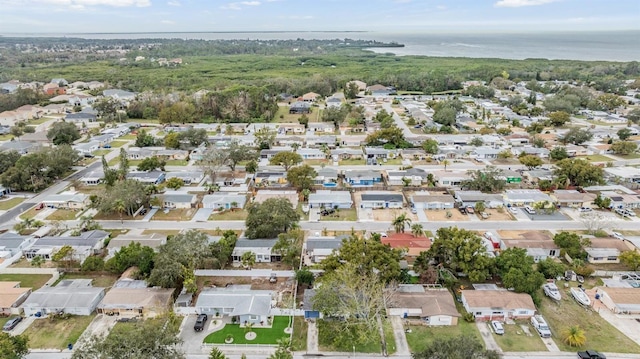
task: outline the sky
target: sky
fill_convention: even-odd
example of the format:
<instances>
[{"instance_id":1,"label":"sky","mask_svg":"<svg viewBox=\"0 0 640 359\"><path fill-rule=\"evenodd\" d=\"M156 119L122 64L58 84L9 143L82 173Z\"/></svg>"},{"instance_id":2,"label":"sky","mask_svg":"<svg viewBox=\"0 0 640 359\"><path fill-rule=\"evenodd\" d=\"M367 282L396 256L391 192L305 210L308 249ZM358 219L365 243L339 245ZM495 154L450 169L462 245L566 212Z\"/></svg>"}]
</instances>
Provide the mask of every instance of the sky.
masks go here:
<instances>
[{"instance_id":1,"label":"sky","mask_svg":"<svg viewBox=\"0 0 640 359\"><path fill-rule=\"evenodd\" d=\"M640 30L640 0L248 0L244 1L224 0L0 0L0 34L23 33L84 33L155 32L300 31L357 31L390 32L527 32L611 30Z\"/></svg>"}]
</instances>

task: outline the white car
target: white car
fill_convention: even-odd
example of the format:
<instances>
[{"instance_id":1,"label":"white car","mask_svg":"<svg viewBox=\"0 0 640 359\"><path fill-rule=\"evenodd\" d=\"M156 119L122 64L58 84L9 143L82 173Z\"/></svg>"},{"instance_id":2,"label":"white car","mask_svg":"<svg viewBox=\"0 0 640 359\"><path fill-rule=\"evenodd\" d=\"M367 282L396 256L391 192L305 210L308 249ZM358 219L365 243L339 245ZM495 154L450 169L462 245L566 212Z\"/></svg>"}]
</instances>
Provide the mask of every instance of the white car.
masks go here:
<instances>
[{"instance_id":1,"label":"white car","mask_svg":"<svg viewBox=\"0 0 640 359\"><path fill-rule=\"evenodd\" d=\"M592 208L585 207L581 207L580 209L579 207L579 212L583 212L584 213L593 211Z\"/></svg>"},{"instance_id":2,"label":"white car","mask_svg":"<svg viewBox=\"0 0 640 359\"><path fill-rule=\"evenodd\" d=\"M509 207L509 211L514 214L518 214L519 211L517 207Z\"/></svg>"},{"instance_id":3,"label":"white car","mask_svg":"<svg viewBox=\"0 0 640 359\"><path fill-rule=\"evenodd\" d=\"M621 233L617 232L613 231L615 232L612 232L612 236L617 239L622 240L626 239L625 238Z\"/></svg>"},{"instance_id":4,"label":"white car","mask_svg":"<svg viewBox=\"0 0 640 359\"><path fill-rule=\"evenodd\" d=\"M501 322L497 321L492 321L491 324L495 334L500 335L504 335L504 327L503 327Z\"/></svg>"}]
</instances>

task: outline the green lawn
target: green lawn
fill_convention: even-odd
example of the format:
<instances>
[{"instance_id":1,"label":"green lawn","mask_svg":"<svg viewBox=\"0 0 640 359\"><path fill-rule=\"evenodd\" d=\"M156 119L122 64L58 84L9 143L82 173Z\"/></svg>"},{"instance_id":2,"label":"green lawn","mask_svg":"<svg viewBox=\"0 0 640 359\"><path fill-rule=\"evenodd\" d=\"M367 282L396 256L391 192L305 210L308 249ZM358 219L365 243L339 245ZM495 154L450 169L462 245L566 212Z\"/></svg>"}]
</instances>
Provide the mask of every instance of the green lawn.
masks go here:
<instances>
[{"instance_id":1,"label":"green lawn","mask_svg":"<svg viewBox=\"0 0 640 359\"><path fill-rule=\"evenodd\" d=\"M303 115L299 114L290 114L289 111L289 106L279 106L278 110L274 118L275 122L282 123L299 123L299 118ZM313 114L307 114L310 120Z\"/></svg>"},{"instance_id":2,"label":"green lawn","mask_svg":"<svg viewBox=\"0 0 640 359\"><path fill-rule=\"evenodd\" d=\"M362 165L366 165L366 161L363 159L346 159L344 160L340 160L339 163L340 166L345 166Z\"/></svg>"},{"instance_id":3,"label":"green lawn","mask_svg":"<svg viewBox=\"0 0 640 359\"><path fill-rule=\"evenodd\" d=\"M613 161L613 159L609 157L602 155L597 154L593 155L585 156L575 157L585 159L590 162L608 162Z\"/></svg>"},{"instance_id":4,"label":"green lawn","mask_svg":"<svg viewBox=\"0 0 640 359\"><path fill-rule=\"evenodd\" d=\"M319 348L322 351L328 351L351 352L354 350L352 344L348 343L343 340L340 345L336 345L332 342L332 338L338 333L342 332L342 323L338 321L317 320ZM379 335L370 336L366 342L355 345L355 351L359 353L382 353L381 343ZM391 340L386 339L395 345L393 335Z\"/></svg>"},{"instance_id":5,"label":"green lawn","mask_svg":"<svg viewBox=\"0 0 640 359\"><path fill-rule=\"evenodd\" d=\"M184 160L169 160L167 161L166 162L166 166L186 166L188 165L188 161Z\"/></svg>"},{"instance_id":6,"label":"green lawn","mask_svg":"<svg viewBox=\"0 0 640 359\"><path fill-rule=\"evenodd\" d=\"M8 210L16 206L24 201L24 198L14 197L6 200L0 200L0 210Z\"/></svg>"},{"instance_id":7,"label":"green lawn","mask_svg":"<svg viewBox=\"0 0 640 359\"><path fill-rule=\"evenodd\" d=\"M288 338L289 335L284 332L285 328L287 328L289 324L289 317L280 316L276 316L273 321L272 328L260 328L258 324L252 329L257 335L255 339L250 341L245 339L246 332L245 328L240 328L240 324L226 324L224 328L208 335L204 340L205 343L220 344L224 344L226 336L230 333L233 337L233 344L277 344L277 340L284 338Z\"/></svg>"},{"instance_id":8,"label":"green lawn","mask_svg":"<svg viewBox=\"0 0 640 359\"><path fill-rule=\"evenodd\" d=\"M608 352L633 353L640 353L640 346L631 340L621 332L599 316L595 311L583 307L576 303L574 299L570 296L569 291L561 287L562 295L562 299L559 304L554 302L542 294L540 289L541 304L538 311L544 316L552 331L554 340L562 351L574 351L595 348L599 351ZM587 342L585 346L581 348L574 348L567 345L561 340L561 333L569 327L575 325L577 325L585 331Z\"/></svg>"},{"instance_id":9,"label":"green lawn","mask_svg":"<svg viewBox=\"0 0 640 359\"><path fill-rule=\"evenodd\" d=\"M35 320L24 333L29 337L29 347L33 349L65 349L69 343L75 343L93 319L93 315L89 316L72 316L66 319L61 319L52 317L39 319Z\"/></svg>"},{"instance_id":10,"label":"green lawn","mask_svg":"<svg viewBox=\"0 0 640 359\"><path fill-rule=\"evenodd\" d=\"M117 137L121 140L135 140L137 137L137 135L132 134L128 134L123 136Z\"/></svg>"},{"instance_id":11,"label":"green lawn","mask_svg":"<svg viewBox=\"0 0 640 359\"><path fill-rule=\"evenodd\" d=\"M623 155L619 155L617 156L623 158L627 160L633 159L637 159L640 158L640 154L636 153L631 153L633 154Z\"/></svg>"},{"instance_id":12,"label":"green lawn","mask_svg":"<svg viewBox=\"0 0 640 359\"><path fill-rule=\"evenodd\" d=\"M0 141L10 141L14 136L10 134L3 134L5 135L0 135Z\"/></svg>"},{"instance_id":13,"label":"green lawn","mask_svg":"<svg viewBox=\"0 0 640 359\"><path fill-rule=\"evenodd\" d=\"M42 117L37 119L32 119L28 121L28 124L31 125L39 125L51 120L55 120L58 118L46 117Z\"/></svg>"},{"instance_id":14,"label":"green lawn","mask_svg":"<svg viewBox=\"0 0 640 359\"><path fill-rule=\"evenodd\" d=\"M389 320L387 319L388 320L383 319L383 330L385 338L387 353L389 355L393 355L396 351L396 346L395 337L393 332L393 328Z\"/></svg>"},{"instance_id":15,"label":"green lawn","mask_svg":"<svg viewBox=\"0 0 640 359\"><path fill-rule=\"evenodd\" d=\"M116 282L119 277L118 275L110 274L98 274L76 273L64 273L59 279L56 283L62 280L77 279L92 279L92 286L97 287L111 287Z\"/></svg>"},{"instance_id":16,"label":"green lawn","mask_svg":"<svg viewBox=\"0 0 640 359\"><path fill-rule=\"evenodd\" d=\"M128 141L115 140L110 143L112 149L113 148L117 148L121 147L127 143L130 141Z\"/></svg>"},{"instance_id":17,"label":"green lawn","mask_svg":"<svg viewBox=\"0 0 640 359\"><path fill-rule=\"evenodd\" d=\"M187 221L191 219L195 213L196 209L191 208L189 209L175 209L169 210L166 214L162 209L156 212L151 219L153 220L168 221Z\"/></svg>"},{"instance_id":18,"label":"green lawn","mask_svg":"<svg viewBox=\"0 0 640 359\"><path fill-rule=\"evenodd\" d=\"M547 347L545 346L537 332L528 322L524 321L525 322L516 322L516 324L504 325L505 335L493 335L496 341L503 351L512 352L530 352L547 351ZM530 333L532 335L526 335L520 325L525 325L529 327Z\"/></svg>"},{"instance_id":19,"label":"green lawn","mask_svg":"<svg viewBox=\"0 0 640 359\"><path fill-rule=\"evenodd\" d=\"M292 338L291 345L293 351L307 351L307 337L308 325L306 321L305 321L303 317L297 316L299 317L294 317L294 321Z\"/></svg>"},{"instance_id":20,"label":"green lawn","mask_svg":"<svg viewBox=\"0 0 640 359\"><path fill-rule=\"evenodd\" d=\"M431 345L436 340L448 339L455 336L464 335L475 337L484 347L484 342L475 324L464 321L462 318L459 318L457 325L451 326L409 326L411 333L406 333L406 337L409 347L412 352L418 352L422 351Z\"/></svg>"},{"instance_id":21,"label":"green lawn","mask_svg":"<svg viewBox=\"0 0 640 359\"><path fill-rule=\"evenodd\" d=\"M58 221L75 220L76 216L79 212L78 211L62 209L58 209L46 218L46 220L54 221Z\"/></svg>"},{"instance_id":22,"label":"green lawn","mask_svg":"<svg viewBox=\"0 0 640 359\"><path fill-rule=\"evenodd\" d=\"M20 282L20 287L25 288L32 288L33 291L40 288L53 276L46 274L0 274L0 281L15 281Z\"/></svg>"},{"instance_id":23,"label":"green lawn","mask_svg":"<svg viewBox=\"0 0 640 359\"><path fill-rule=\"evenodd\" d=\"M332 214L325 216L320 215L320 221L357 221L357 211L354 207L350 209L343 209L337 210Z\"/></svg>"},{"instance_id":24,"label":"green lawn","mask_svg":"<svg viewBox=\"0 0 640 359\"><path fill-rule=\"evenodd\" d=\"M99 149L101 150L96 150L91 153L95 156L103 156L108 154L112 151L109 149Z\"/></svg>"},{"instance_id":25,"label":"green lawn","mask_svg":"<svg viewBox=\"0 0 640 359\"><path fill-rule=\"evenodd\" d=\"M218 214L212 214L209 218L208 220L213 221L225 221L244 220L246 219L248 212L245 210L237 210L233 211L227 210L223 212Z\"/></svg>"},{"instance_id":26,"label":"green lawn","mask_svg":"<svg viewBox=\"0 0 640 359\"><path fill-rule=\"evenodd\" d=\"M22 213L19 217L22 219L32 218L36 216L39 212L35 209L35 206Z\"/></svg>"}]
</instances>

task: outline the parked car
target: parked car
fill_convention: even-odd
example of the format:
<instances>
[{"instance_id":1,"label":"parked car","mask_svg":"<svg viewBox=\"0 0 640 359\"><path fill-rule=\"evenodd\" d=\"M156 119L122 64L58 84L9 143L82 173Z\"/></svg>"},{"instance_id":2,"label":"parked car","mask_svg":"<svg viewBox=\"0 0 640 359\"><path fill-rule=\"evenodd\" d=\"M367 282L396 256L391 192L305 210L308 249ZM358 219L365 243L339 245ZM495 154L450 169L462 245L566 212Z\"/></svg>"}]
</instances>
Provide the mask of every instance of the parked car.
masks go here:
<instances>
[{"instance_id":1,"label":"parked car","mask_svg":"<svg viewBox=\"0 0 640 359\"><path fill-rule=\"evenodd\" d=\"M467 213L466 208L462 207L459 207L459 212L460 210L461 214L465 214Z\"/></svg>"},{"instance_id":2,"label":"parked car","mask_svg":"<svg viewBox=\"0 0 640 359\"><path fill-rule=\"evenodd\" d=\"M469 205L466 209L466 212L469 214L474 214L475 212L474 208L470 206Z\"/></svg>"},{"instance_id":3,"label":"parked car","mask_svg":"<svg viewBox=\"0 0 640 359\"><path fill-rule=\"evenodd\" d=\"M414 207L411 208L411 213L416 214L417 214L418 210Z\"/></svg>"},{"instance_id":4,"label":"parked car","mask_svg":"<svg viewBox=\"0 0 640 359\"><path fill-rule=\"evenodd\" d=\"M276 273L271 273L269 280L270 283L275 283L277 282L277 278Z\"/></svg>"},{"instance_id":5,"label":"parked car","mask_svg":"<svg viewBox=\"0 0 640 359\"><path fill-rule=\"evenodd\" d=\"M504 335L504 327L503 327L501 322L497 321L492 321L491 324L495 334L500 335Z\"/></svg>"},{"instance_id":6,"label":"parked car","mask_svg":"<svg viewBox=\"0 0 640 359\"><path fill-rule=\"evenodd\" d=\"M325 216L335 213L335 209L331 209L333 208L329 209L325 209L320 212L321 215L324 216Z\"/></svg>"},{"instance_id":7,"label":"parked car","mask_svg":"<svg viewBox=\"0 0 640 359\"><path fill-rule=\"evenodd\" d=\"M594 350L589 350L585 351L577 352L577 354L578 358L583 359L606 359L605 355Z\"/></svg>"},{"instance_id":8,"label":"parked car","mask_svg":"<svg viewBox=\"0 0 640 359\"><path fill-rule=\"evenodd\" d=\"M593 211L592 208L586 207L581 207L580 209L579 207L579 212L580 212L584 213Z\"/></svg>"},{"instance_id":9,"label":"parked car","mask_svg":"<svg viewBox=\"0 0 640 359\"><path fill-rule=\"evenodd\" d=\"M480 214L483 220L484 219L488 219L489 217L489 215L485 212L481 212Z\"/></svg>"},{"instance_id":10,"label":"parked car","mask_svg":"<svg viewBox=\"0 0 640 359\"><path fill-rule=\"evenodd\" d=\"M40 210L44 208L44 203L39 203L35 208L36 212L38 210Z\"/></svg>"},{"instance_id":11,"label":"parked car","mask_svg":"<svg viewBox=\"0 0 640 359\"><path fill-rule=\"evenodd\" d=\"M5 331L9 331L13 329L22 321L22 317L18 316L10 319L4 324L3 329Z\"/></svg>"},{"instance_id":12,"label":"parked car","mask_svg":"<svg viewBox=\"0 0 640 359\"><path fill-rule=\"evenodd\" d=\"M612 234L613 237L620 240L624 240L625 238L621 233L613 231Z\"/></svg>"},{"instance_id":13,"label":"parked car","mask_svg":"<svg viewBox=\"0 0 640 359\"><path fill-rule=\"evenodd\" d=\"M202 331L204 328L205 324L208 319L208 318L207 314L199 314L197 318L194 326L194 330L197 332Z\"/></svg>"},{"instance_id":14,"label":"parked car","mask_svg":"<svg viewBox=\"0 0 640 359\"><path fill-rule=\"evenodd\" d=\"M518 214L518 212L519 212L517 207L509 207L509 211L514 214Z\"/></svg>"}]
</instances>

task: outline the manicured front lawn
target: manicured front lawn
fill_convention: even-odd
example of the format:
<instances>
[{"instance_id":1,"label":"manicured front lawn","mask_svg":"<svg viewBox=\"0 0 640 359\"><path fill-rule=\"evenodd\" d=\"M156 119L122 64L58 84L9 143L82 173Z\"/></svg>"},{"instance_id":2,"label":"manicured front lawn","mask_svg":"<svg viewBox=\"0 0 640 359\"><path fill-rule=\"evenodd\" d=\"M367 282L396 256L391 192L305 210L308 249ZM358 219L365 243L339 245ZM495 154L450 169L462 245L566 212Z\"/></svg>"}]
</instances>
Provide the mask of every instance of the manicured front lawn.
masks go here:
<instances>
[{"instance_id":1,"label":"manicured front lawn","mask_svg":"<svg viewBox=\"0 0 640 359\"><path fill-rule=\"evenodd\" d=\"M0 274L0 281L15 281L20 282L20 287L25 288L32 288L33 291L40 288L53 276L46 274Z\"/></svg>"},{"instance_id":2,"label":"manicured front lawn","mask_svg":"<svg viewBox=\"0 0 640 359\"><path fill-rule=\"evenodd\" d=\"M561 288L562 294L562 300L558 304L541 294L539 295L542 299L539 311L544 317L549 325L552 332L554 341L562 351L570 351L583 350L594 348L602 352L640 353L640 346L634 342L602 318L594 310L585 308L576 303L569 293L565 288ZM562 341L561 336L562 331L573 325L577 325L584 330L587 341L586 346L579 348L570 347Z\"/></svg>"},{"instance_id":3,"label":"manicured front lawn","mask_svg":"<svg viewBox=\"0 0 640 359\"><path fill-rule=\"evenodd\" d=\"M72 316L66 319L52 318L46 318L36 319L24 333L29 337L29 347L33 349L65 349L69 343L75 344L78 339L93 319L93 315L89 316Z\"/></svg>"},{"instance_id":4,"label":"manicured front lawn","mask_svg":"<svg viewBox=\"0 0 640 359\"><path fill-rule=\"evenodd\" d=\"M343 339L341 344L337 346L332 342L332 338L337 334L334 333L341 333L343 329L341 321L333 321L317 320L319 349L325 351L352 352L354 349L351 343L346 343ZM366 342L355 345L355 351L359 353L382 353L381 343L381 339L379 335L373 335L368 337ZM387 339L387 341L393 343L395 348L395 343L392 336L391 340ZM379 334L377 330L375 334Z\"/></svg>"},{"instance_id":5,"label":"manicured front lawn","mask_svg":"<svg viewBox=\"0 0 640 359\"><path fill-rule=\"evenodd\" d=\"M166 162L166 166L186 166L188 165L188 161L184 160L169 160L167 161Z\"/></svg>"},{"instance_id":6,"label":"manicured front lawn","mask_svg":"<svg viewBox=\"0 0 640 359\"><path fill-rule=\"evenodd\" d=\"M221 213L216 213L211 215L208 220L213 221L224 221L241 220L245 220L247 216L248 212L245 210L237 210L233 211L229 210L227 210Z\"/></svg>"},{"instance_id":7,"label":"manicured front lawn","mask_svg":"<svg viewBox=\"0 0 640 359\"><path fill-rule=\"evenodd\" d=\"M119 139L122 140L135 140L137 137L137 135L131 134L126 134L128 135L120 136Z\"/></svg>"},{"instance_id":8,"label":"manicured front lawn","mask_svg":"<svg viewBox=\"0 0 640 359\"><path fill-rule=\"evenodd\" d=\"M10 134L3 134L5 135L0 135L0 141L10 141L14 136Z\"/></svg>"},{"instance_id":9,"label":"manicured front lawn","mask_svg":"<svg viewBox=\"0 0 640 359\"><path fill-rule=\"evenodd\" d=\"M332 214L325 216L320 215L320 221L357 221L357 211L354 207L350 209L343 209L337 210Z\"/></svg>"},{"instance_id":10,"label":"manicured front lawn","mask_svg":"<svg viewBox=\"0 0 640 359\"><path fill-rule=\"evenodd\" d=\"M287 338L290 336L283 331L289 326L290 317L279 316L274 317L272 328L262 328L258 325L254 326L252 331L256 333L256 338L253 340L246 340L245 337L246 332L245 328L240 328L240 324L227 324L220 330L210 334L204 339L204 343L219 344L224 344L227 335L231 334L233 338L233 344L277 344L278 339Z\"/></svg>"},{"instance_id":11,"label":"manicured front lawn","mask_svg":"<svg viewBox=\"0 0 640 359\"><path fill-rule=\"evenodd\" d=\"M592 155L579 157L576 158L580 158L585 159L590 162L606 162L613 161L613 159L609 157L603 155L595 154L596 155Z\"/></svg>"},{"instance_id":12,"label":"manicured front lawn","mask_svg":"<svg viewBox=\"0 0 640 359\"><path fill-rule=\"evenodd\" d=\"M340 166L345 166L362 165L366 165L366 161L363 159L346 159L344 160L340 160L339 163Z\"/></svg>"},{"instance_id":13,"label":"manicured front lawn","mask_svg":"<svg viewBox=\"0 0 640 359\"><path fill-rule=\"evenodd\" d=\"M48 220L55 221L60 220L64 221L68 220L72 220L76 219L76 215L80 212L77 211L64 209L57 209L50 215L45 219Z\"/></svg>"},{"instance_id":14,"label":"manicured front lawn","mask_svg":"<svg viewBox=\"0 0 640 359\"><path fill-rule=\"evenodd\" d=\"M112 151L109 149L99 149L101 150L96 150L91 153L95 156L102 156L106 155Z\"/></svg>"},{"instance_id":15,"label":"manicured front lawn","mask_svg":"<svg viewBox=\"0 0 640 359\"><path fill-rule=\"evenodd\" d=\"M406 337L409 347L412 352L418 352L422 351L431 345L437 340L448 339L456 336L463 335L474 337L484 346L484 342L475 324L467 322L459 318L457 325L451 326L408 326L412 333L406 333Z\"/></svg>"},{"instance_id":16,"label":"manicured front lawn","mask_svg":"<svg viewBox=\"0 0 640 359\"><path fill-rule=\"evenodd\" d=\"M130 141L128 141L115 140L111 142L110 145L113 148L117 148L121 147L127 143Z\"/></svg>"},{"instance_id":17,"label":"manicured front lawn","mask_svg":"<svg viewBox=\"0 0 640 359\"><path fill-rule=\"evenodd\" d=\"M636 153L631 153L633 154L623 155L619 155L617 156L628 160L632 159L636 159L640 158L640 154Z\"/></svg>"},{"instance_id":18,"label":"manicured front lawn","mask_svg":"<svg viewBox=\"0 0 640 359\"><path fill-rule=\"evenodd\" d=\"M307 338L308 324L303 317L298 316L294 317L294 321L292 338L291 345L293 351L303 351L307 350Z\"/></svg>"},{"instance_id":19,"label":"manicured front lawn","mask_svg":"<svg viewBox=\"0 0 640 359\"><path fill-rule=\"evenodd\" d=\"M503 351L514 352L530 352L547 351L547 347L545 346L537 332L527 321L523 322L518 322L515 324L504 324L505 335L493 335L496 341ZM529 327L530 335L527 335L519 325L525 325Z\"/></svg>"},{"instance_id":20,"label":"manicured front lawn","mask_svg":"<svg viewBox=\"0 0 640 359\"><path fill-rule=\"evenodd\" d=\"M0 200L0 210L8 210L16 206L24 201L24 198L14 197L6 200Z\"/></svg>"}]
</instances>

